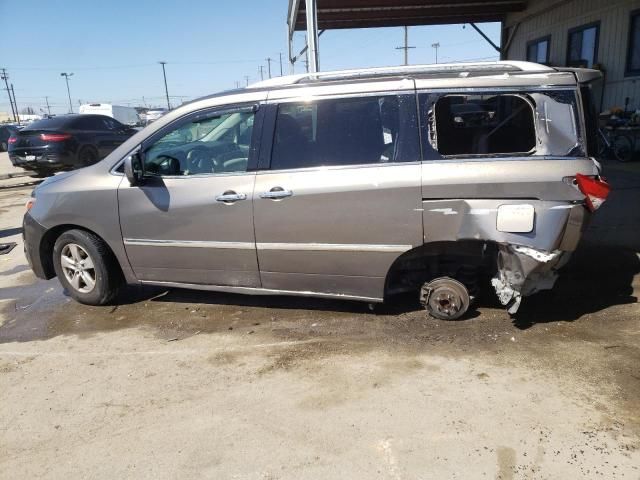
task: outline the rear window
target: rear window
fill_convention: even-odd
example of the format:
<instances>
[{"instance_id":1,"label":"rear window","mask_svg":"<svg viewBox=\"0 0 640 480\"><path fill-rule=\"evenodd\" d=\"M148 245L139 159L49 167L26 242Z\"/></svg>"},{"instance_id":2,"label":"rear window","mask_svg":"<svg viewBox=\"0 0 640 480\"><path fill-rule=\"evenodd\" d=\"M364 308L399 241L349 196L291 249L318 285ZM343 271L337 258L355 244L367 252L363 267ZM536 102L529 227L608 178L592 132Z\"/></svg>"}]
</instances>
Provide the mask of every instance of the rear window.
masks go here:
<instances>
[{"instance_id":1,"label":"rear window","mask_svg":"<svg viewBox=\"0 0 640 480\"><path fill-rule=\"evenodd\" d=\"M30 124L23 129L25 131L34 130L51 129L55 129L62 128L68 126L75 117L76 116L59 116L35 121Z\"/></svg>"},{"instance_id":2,"label":"rear window","mask_svg":"<svg viewBox=\"0 0 640 480\"><path fill-rule=\"evenodd\" d=\"M447 95L437 101L430 121L432 144L441 155L479 155L502 154L529 154L535 150L536 137L534 119L534 111L530 102L522 96L514 95Z\"/></svg>"}]
</instances>

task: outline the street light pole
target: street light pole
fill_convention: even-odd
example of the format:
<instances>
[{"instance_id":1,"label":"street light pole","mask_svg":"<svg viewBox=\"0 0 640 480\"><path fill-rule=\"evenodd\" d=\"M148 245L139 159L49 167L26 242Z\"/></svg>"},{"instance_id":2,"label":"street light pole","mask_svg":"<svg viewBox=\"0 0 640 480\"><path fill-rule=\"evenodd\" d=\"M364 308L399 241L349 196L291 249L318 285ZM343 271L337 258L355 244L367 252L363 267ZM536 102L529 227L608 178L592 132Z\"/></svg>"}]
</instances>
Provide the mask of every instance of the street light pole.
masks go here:
<instances>
[{"instance_id":1,"label":"street light pole","mask_svg":"<svg viewBox=\"0 0 640 480\"><path fill-rule=\"evenodd\" d=\"M72 73L68 73L64 72L60 74L60 75L65 77L68 94L69 105L70 109L70 113L73 113L73 109L72 104L70 92L69 81L69 77L75 75Z\"/></svg>"},{"instance_id":2,"label":"street light pole","mask_svg":"<svg viewBox=\"0 0 640 480\"><path fill-rule=\"evenodd\" d=\"M268 64L268 78L270 79L272 78L271 73L271 64L272 58L268 57L266 60Z\"/></svg>"},{"instance_id":3,"label":"street light pole","mask_svg":"<svg viewBox=\"0 0 640 480\"><path fill-rule=\"evenodd\" d=\"M171 110L170 100L169 99L167 83L166 76L165 66L167 62L163 61L162 61L157 62L162 65L163 76L164 80L166 98L167 102L168 110Z\"/></svg>"},{"instance_id":4,"label":"street light pole","mask_svg":"<svg viewBox=\"0 0 640 480\"><path fill-rule=\"evenodd\" d=\"M440 46L439 42L436 42L431 45L435 50L435 62L437 65L438 61L438 50Z\"/></svg>"}]
</instances>

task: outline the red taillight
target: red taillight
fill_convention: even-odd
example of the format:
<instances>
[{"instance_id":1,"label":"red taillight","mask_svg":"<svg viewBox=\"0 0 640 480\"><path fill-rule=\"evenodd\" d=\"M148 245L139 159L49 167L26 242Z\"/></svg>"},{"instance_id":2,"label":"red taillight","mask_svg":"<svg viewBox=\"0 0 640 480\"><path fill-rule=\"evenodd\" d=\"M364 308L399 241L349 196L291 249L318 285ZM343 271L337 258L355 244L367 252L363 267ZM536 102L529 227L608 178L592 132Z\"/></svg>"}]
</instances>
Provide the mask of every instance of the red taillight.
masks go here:
<instances>
[{"instance_id":1,"label":"red taillight","mask_svg":"<svg viewBox=\"0 0 640 480\"><path fill-rule=\"evenodd\" d=\"M611 187L602 177L591 177L577 173L575 178L579 189L586 196L585 201L587 208L592 212L598 209L604 202L610 193Z\"/></svg>"},{"instance_id":2,"label":"red taillight","mask_svg":"<svg viewBox=\"0 0 640 480\"><path fill-rule=\"evenodd\" d=\"M64 133L60 134L56 134L52 133L50 134L44 133L40 135L40 137L42 141L56 142L67 140L71 138L71 134Z\"/></svg>"},{"instance_id":3,"label":"red taillight","mask_svg":"<svg viewBox=\"0 0 640 480\"><path fill-rule=\"evenodd\" d=\"M10 137L9 136L8 142L9 144L13 144L17 142L17 137L12 137L14 136Z\"/></svg>"}]
</instances>

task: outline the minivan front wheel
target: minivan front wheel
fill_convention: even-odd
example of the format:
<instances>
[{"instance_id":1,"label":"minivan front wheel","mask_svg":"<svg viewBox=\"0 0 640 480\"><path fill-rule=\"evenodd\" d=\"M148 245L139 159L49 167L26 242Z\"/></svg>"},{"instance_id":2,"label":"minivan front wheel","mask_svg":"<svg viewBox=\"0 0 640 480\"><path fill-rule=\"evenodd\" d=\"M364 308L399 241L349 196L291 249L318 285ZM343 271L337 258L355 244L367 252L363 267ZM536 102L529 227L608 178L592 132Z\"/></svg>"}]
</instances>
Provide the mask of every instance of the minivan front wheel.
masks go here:
<instances>
[{"instance_id":1,"label":"minivan front wheel","mask_svg":"<svg viewBox=\"0 0 640 480\"><path fill-rule=\"evenodd\" d=\"M92 233L77 229L73 229L62 234L54 244L53 253L54 268L59 280L71 297L81 303L89 305L105 305L114 299L123 283L122 277L115 259L105 243L98 237Z\"/></svg>"}]
</instances>

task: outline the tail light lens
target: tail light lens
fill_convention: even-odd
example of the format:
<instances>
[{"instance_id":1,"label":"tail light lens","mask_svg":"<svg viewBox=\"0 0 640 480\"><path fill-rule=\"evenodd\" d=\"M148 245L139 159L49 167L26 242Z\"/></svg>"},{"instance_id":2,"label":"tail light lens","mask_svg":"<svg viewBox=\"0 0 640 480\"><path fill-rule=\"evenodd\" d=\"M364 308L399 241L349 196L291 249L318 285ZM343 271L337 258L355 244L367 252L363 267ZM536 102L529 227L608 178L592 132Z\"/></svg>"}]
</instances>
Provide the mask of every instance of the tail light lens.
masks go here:
<instances>
[{"instance_id":1,"label":"tail light lens","mask_svg":"<svg viewBox=\"0 0 640 480\"><path fill-rule=\"evenodd\" d=\"M33 207L35 205L36 199L32 197L27 201L25 206L27 211L30 211Z\"/></svg>"},{"instance_id":2,"label":"tail light lens","mask_svg":"<svg viewBox=\"0 0 640 480\"><path fill-rule=\"evenodd\" d=\"M576 182L579 189L585 196L585 202L588 209L593 212L599 208L605 201L610 193L611 187L605 180L603 177L591 177L577 173L576 176Z\"/></svg>"},{"instance_id":3,"label":"tail light lens","mask_svg":"<svg viewBox=\"0 0 640 480\"><path fill-rule=\"evenodd\" d=\"M13 144L17 142L17 137L11 136L10 138L9 136L8 142L9 144Z\"/></svg>"},{"instance_id":4,"label":"tail light lens","mask_svg":"<svg viewBox=\"0 0 640 480\"><path fill-rule=\"evenodd\" d=\"M61 134L54 133L46 134L48 133L44 133L40 135L40 137L42 141L53 142L58 142L70 139L73 135L66 133L59 133Z\"/></svg>"}]
</instances>

